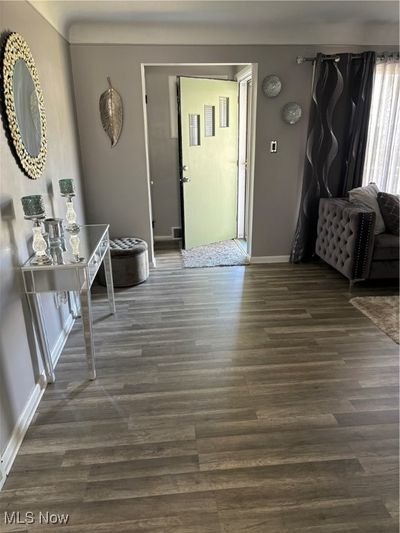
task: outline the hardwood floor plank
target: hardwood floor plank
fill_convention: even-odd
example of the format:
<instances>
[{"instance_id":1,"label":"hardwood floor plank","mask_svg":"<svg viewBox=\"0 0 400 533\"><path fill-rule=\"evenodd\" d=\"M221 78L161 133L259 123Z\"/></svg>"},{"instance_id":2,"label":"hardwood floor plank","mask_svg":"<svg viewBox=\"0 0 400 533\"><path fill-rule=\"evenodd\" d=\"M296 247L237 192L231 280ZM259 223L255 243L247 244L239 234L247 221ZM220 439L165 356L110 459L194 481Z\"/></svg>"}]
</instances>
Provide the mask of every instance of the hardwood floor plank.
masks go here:
<instances>
[{"instance_id":1,"label":"hardwood floor plank","mask_svg":"<svg viewBox=\"0 0 400 533\"><path fill-rule=\"evenodd\" d=\"M277 264L183 270L178 250L166 248L157 252L157 265L147 282L130 289L116 289L117 314L110 318L104 288L95 287L93 297L94 328L97 357L97 381L88 382L80 320L76 322L58 364L56 383L48 387L0 497L0 530L18 533L42 533L44 525L7 525L1 522L4 511L70 513L68 524L56 528L60 533L240 533L392 533L398 530L398 447L398 346L348 302L352 296L396 294L399 288L389 283L360 283L349 292L347 281L325 264Z\"/></svg>"}]
</instances>

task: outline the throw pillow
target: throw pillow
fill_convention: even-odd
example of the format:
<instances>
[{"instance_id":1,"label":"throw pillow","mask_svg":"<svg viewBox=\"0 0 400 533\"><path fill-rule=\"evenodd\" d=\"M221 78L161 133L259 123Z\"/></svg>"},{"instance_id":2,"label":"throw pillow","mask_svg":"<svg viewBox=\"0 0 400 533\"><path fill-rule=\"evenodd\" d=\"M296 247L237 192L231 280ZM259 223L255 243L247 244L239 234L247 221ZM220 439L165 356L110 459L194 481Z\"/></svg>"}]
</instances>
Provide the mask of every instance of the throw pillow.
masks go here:
<instances>
[{"instance_id":1,"label":"throw pillow","mask_svg":"<svg viewBox=\"0 0 400 533\"><path fill-rule=\"evenodd\" d=\"M389 193L380 192L377 197L378 202L387 231L392 234L399 235L399 223L400 201L400 197Z\"/></svg>"},{"instance_id":2,"label":"throw pillow","mask_svg":"<svg viewBox=\"0 0 400 533\"><path fill-rule=\"evenodd\" d=\"M384 220L381 213L378 202L377 197L379 190L375 183L370 183L368 186L356 188L349 191L349 198L351 202L357 205L373 210L376 214L375 230L374 231L375 235L385 232L385 225Z\"/></svg>"}]
</instances>

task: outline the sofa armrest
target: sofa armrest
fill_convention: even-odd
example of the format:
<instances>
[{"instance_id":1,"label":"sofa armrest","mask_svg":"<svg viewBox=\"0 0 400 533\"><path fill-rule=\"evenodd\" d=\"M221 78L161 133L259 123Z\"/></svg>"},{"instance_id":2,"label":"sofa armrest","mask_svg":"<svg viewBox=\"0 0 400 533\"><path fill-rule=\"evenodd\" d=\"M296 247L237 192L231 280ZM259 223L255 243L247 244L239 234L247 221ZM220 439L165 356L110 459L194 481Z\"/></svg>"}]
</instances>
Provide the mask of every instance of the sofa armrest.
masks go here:
<instances>
[{"instance_id":1,"label":"sofa armrest","mask_svg":"<svg viewBox=\"0 0 400 533\"><path fill-rule=\"evenodd\" d=\"M360 280L368 277L372 257L374 240L375 212L359 206L355 206L346 199L331 198L329 199L321 199L319 205L319 215L317 229L316 254L326 262L340 272L350 280Z\"/></svg>"}]
</instances>

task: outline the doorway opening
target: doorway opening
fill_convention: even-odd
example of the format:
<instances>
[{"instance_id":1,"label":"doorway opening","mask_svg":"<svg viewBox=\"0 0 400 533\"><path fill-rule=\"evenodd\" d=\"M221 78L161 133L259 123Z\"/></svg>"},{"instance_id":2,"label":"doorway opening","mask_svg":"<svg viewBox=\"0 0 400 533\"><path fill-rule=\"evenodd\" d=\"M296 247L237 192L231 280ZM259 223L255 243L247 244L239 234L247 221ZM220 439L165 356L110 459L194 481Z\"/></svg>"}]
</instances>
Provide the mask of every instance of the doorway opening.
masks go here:
<instances>
[{"instance_id":1,"label":"doorway opening","mask_svg":"<svg viewBox=\"0 0 400 533\"><path fill-rule=\"evenodd\" d=\"M252 91L252 85L256 86L257 64L146 64L142 66L149 193L154 236L152 245L157 249L182 248L184 266L214 266L233 264L245 264L251 253L254 159L256 91Z\"/></svg>"}]
</instances>

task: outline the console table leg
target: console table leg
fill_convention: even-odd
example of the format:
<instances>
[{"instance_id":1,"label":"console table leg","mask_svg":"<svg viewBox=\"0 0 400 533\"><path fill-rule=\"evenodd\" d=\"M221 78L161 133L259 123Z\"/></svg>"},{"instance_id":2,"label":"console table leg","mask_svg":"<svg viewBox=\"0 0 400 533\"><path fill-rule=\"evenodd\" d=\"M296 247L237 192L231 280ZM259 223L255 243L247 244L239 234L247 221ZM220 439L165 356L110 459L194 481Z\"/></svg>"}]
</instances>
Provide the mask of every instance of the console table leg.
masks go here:
<instances>
[{"instance_id":1,"label":"console table leg","mask_svg":"<svg viewBox=\"0 0 400 533\"><path fill-rule=\"evenodd\" d=\"M47 336L43 319L42 309L39 298L37 294L27 294L28 303L33 321L34 328L41 353L46 376L47 382L50 383L55 383L55 375L50 351L47 340Z\"/></svg>"},{"instance_id":2,"label":"console table leg","mask_svg":"<svg viewBox=\"0 0 400 533\"><path fill-rule=\"evenodd\" d=\"M115 314L116 310L115 306L114 289L113 284L112 265L111 260L110 249L108 248L103 261L106 281L107 291L110 310L110 314Z\"/></svg>"},{"instance_id":3,"label":"console table leg","mask_svg":"<svg viewBox=\"0 0 400 533\"><path fill-rule=\"evenodd\" d=\"M95 352L93 335L92 326L92 316L91 299L90 290L85 289L80 292L81 312L85 345L86 351L86 356L90 379L92 380L96 379L95 360Z\"/></svg>"}]
</instances>

